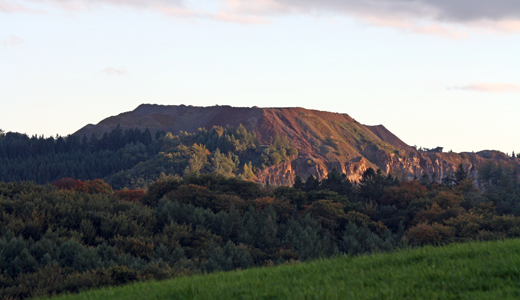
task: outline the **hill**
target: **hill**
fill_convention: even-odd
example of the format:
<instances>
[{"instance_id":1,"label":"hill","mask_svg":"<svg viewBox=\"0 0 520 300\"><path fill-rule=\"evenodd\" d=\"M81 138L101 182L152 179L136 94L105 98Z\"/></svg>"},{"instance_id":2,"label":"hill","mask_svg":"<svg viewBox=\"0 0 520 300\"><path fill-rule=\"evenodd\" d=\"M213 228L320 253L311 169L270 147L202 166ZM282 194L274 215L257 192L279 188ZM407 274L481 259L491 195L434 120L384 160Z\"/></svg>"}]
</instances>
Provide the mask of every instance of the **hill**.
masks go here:
<instances>
[{"instance_id":1,"label":"hill","mask_svg":"<svg viewBox=\"0 0 520 300\"><path fill-rule=\"evenodd\" d=\"M180 278L158 282L148 282L85 292L78 295L68 295L52 298L58 300L103 299L158 299L336 299L517 299L520 294L520 271L517 267L520 263L520 240L507 240L498 242L483 242L451 245L444 247L427 247L394 253L355 257L343 256L332 259L282 266Z\"/></svg>"},{"instance_id":2,"label":"hill","mask_svg":"<svg viewBox=\"0 0 520 300\"><path fill-rule=\"evenodd\" d=\"M486 151L475 153L449 153L438 151L418 151L401 140L382 125L370 126L361 124L347 114L343 114L306 109L297 107L289 108L272 108L217 106L204 107L142 104L133 111L106 118L96 125L89 124L76 132L77 136L101 135L118 127L124 130L136 128L143 129L148 128L152 133L158 131L170 132L175 135L181 131L195 134L201 127L210 130L214 126L231 126L236 128L242 124L248 131L255 133L261 144L266 145L271 143L276 135L287 137L292 146L298 148L298 155L275 166L257 171L255 181L262 183L268 183L277 185L292 184L296 175L306 179L310 174L322 180L334 168L347 175L350 180L357 182L369 167L380 168L385 172L393 174L402 179L408 180L425 176L440 183L445 176L450 176L461 162L472 178L476 177L477 169L486 159L518 163L518 158L510 158L496 151Z\"/></svg>"}]
</instances>

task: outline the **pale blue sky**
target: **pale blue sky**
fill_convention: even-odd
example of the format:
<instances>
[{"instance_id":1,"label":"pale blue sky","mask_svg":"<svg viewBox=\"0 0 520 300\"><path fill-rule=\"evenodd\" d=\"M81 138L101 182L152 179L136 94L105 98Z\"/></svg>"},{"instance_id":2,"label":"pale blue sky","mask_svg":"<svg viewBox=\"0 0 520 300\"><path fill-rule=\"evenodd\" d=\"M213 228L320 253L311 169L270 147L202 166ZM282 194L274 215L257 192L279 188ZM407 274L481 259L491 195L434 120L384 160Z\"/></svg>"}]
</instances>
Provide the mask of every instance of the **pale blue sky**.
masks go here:
<instances>
[{"instance_id":1,"label":"pale blue sky","mask_svg":"<svg viewBox=\"0 0 520 300\"><path fill-rule=\"evenodd\" d=\"M0 129L30 134L67 135L90 123L96 123L109 116L135 109L140 103L277 107L297 106L348 114L363 124L383 124L408 144L429 147L442 146L457 152L490 149L520 152L520 54L520 2L509 0L488 1L462 0L356 0L200 0L196 1L170 0L0 0Z\"/></svg>"}]
</instances>

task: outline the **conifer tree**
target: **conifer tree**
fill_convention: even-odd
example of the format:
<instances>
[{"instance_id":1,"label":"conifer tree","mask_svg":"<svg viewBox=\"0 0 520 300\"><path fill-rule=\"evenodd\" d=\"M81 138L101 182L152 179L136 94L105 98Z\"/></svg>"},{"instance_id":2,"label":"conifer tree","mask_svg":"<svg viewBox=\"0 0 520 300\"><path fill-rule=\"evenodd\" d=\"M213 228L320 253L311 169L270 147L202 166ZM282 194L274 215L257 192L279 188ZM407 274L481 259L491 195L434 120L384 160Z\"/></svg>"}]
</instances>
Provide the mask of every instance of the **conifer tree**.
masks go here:
<instances>
[{"instance_id":1,"label":"conifer tree","mask_svg":"<svg viewBox=\"0 0 520 300\"><path fill-rule=\"evenodd\" d=\"M298 175L296 175L294 181L293 187L296 189L302 190L304 188L304 184L300 176Z\"/></svg>"},{"instance_id":2,"label":"conifer tree","mask_svg":"<svg viewBox=\"0 0 520 300\"><path fill-rule=\"evenodd\" d=\"M307 192L311 191L315 191L319 190L320 185L320 181L311 174L307 179L304 186L304 190Z\"/></svg>"},{"instance_id":3,"label":"conifer tree","mask_svg":"<svg viewBox=\"0 0 520 300\"><path fill-rule=\"evenodd\" d=\"M456 171L454 175L454 181L457 186L464 180L468 178L468 174L464 167L462 163L461 162L458 166Z\"/></svg>"}]
</instances>

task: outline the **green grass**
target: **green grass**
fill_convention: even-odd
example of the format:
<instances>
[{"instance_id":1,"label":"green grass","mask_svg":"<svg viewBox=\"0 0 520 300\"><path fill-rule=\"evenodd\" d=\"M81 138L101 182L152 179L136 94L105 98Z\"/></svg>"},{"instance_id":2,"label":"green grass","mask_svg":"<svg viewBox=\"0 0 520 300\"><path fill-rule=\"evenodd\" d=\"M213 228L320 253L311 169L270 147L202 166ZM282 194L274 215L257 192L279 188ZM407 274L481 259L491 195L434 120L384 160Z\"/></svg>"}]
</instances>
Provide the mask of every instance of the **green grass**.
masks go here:
<instances>
[{"instance_id":1,"label":"green grass","mask_svg":"<svg viewBox=\"0 0 520 300\"><path fill-rule=\"evenodd\" d=\"M429 247L386 254L355 257L342 256L337 258L270 268L260 268L231 272L180 278L159 282L149 282L85 292L78 295L65 295L54 299L207 299L520 299L520 240L507 240L498 242L485 242L449 245L445 247Z\"/></svg>"}]
</instances>

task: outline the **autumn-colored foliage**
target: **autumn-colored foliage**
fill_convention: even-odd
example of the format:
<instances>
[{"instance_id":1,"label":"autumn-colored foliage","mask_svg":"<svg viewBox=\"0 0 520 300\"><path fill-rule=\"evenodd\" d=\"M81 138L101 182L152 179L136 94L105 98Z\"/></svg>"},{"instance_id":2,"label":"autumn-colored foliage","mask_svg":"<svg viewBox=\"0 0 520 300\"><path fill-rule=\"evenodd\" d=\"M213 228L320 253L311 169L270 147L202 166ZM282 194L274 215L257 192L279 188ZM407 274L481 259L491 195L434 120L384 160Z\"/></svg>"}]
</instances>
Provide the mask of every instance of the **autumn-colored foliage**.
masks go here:
<instances>
[{"instance_id":1,"label":"autumn-colored foliage","mask_svg":"<svg viewBox=\"0 0 520 300\"><path fill-rule=\"evenodd\" d=\"M107 194L109 195L113 193L113 191L112 187L102 180L100 179L97 179L93 180L89 180L85 182L86 186L88 189L88 193L95 194Z\"/></svg>"},{"instance_id":2,"label":"autumn-colored foliage","mask_svg":"<svg viewBox=\"0 0 520 300\"><path fill-rule=\"evenodd\" d=\"M414 224L424 222L432 223L433 222L444 223L444 221L455 217L460 214L465 212L464 208L459 207L443 209L443 208L439 206L437 202L435 202L430 206L425 209L417 212L413 221Z\"/></svg>"},{"instance_id":3,"label":"autumn-colored foliage","mask_svg":"<svg viewBox=\"0 0 520 300\"><path fill-rule=\"evenodd\" d=\"M83 181L67 177L68 178L63 178L56 181L57 182L52 183L52 185L62 190L68 190L77 189L81 187L84 183Z\"/></svg>"},{"instance_id":4,"label":"autumn-colored foliage","mask_svg":"<svg viewBox=\"0 0 520 300\"><path fill-rule=\"evenodd\" d=\"M145 193L145 191L143 190L120 190L122 191L117 191L114 193L117 198L123 200L131 202L139 202Z\"/></svg>"},{"instance_id":5,"label":"autumn-colored foliage","mask_svg":"<svg viewBox=\"0 0 520 300\"><path fill-rule=\"evenodd\" d=\"M441 208L446 209L455 208L459 207L462 202L464 201L463 197L452 192L442 191L441 191L431 200L437 203Z\"/></svg>"},{"instance_id":6,"label":"autumn-colored foliage","mask_svg":"<svg viewBox=\"0 0 520 300\"><path fill-rule=\"evenodd\" d=\"M437 244L442 244L450 242L454 235L455 231L453 228L436 223L430 224L424 223L420 223L408 229L407 234L408 239L413 243L418 245Z\"/></svg>"},{"instance_id":7,"label":"autumn-colored foliage","mask_svg":"<svg viewBox=\"0 0 520 300\"><path fill-rule=\"evenodd\" d=\"M84 193L97 194L105 194L112 195L113 191L112 187L102 180L100 179L91 180L83 181L75 179L69 178L63 178L53 183L53 185L63 190L73 190Z\"/></svg>"},{"instance_id":8,"label":"autumn-colored foliage","mask_svg":"<svg viewBox=\"0 0 520 300\"><path fill-rule=\"evenodd\" d=\"M401 182L399 186L394 186L389 188L384 194L381 200L381 203L387 205L395 205L400 208L405 208L413 201L425 197L428 191L427 188L420 184L416 179L412 181Z\"/></svg>"},{"instance_id":9,"label":"autumn-colored foliage","mask_svg":"<svg viewBox=\"0 0 520 300\"><path fill-rule=\"evenodd\" d=\"M275 202L275 198L273 197L264 197L256 199L253 202L253 207L254 205L255 209L260 209L258 210L265 208L270 205L271 205Z\"/></svg>"},{"instance_id":10,"label":"autumn-colored foliage","mask_svg":"<svg viewBox=\"0 0 520 300\"><path fill-rule=\"evenodd\" d=\"M27 182L0 183L0 268L0 297L23 298L107 285L120 284L137 280L162 279L179 275L275 264L290 260L305 260L341 254L353 255L389 251L402 247L417 246L474 240L493 240L520 236L520 185L515 177L502 177L495 186L493 179L488 180L484 191L472 188L472 182L463 179L458 186L443 184L428 184L428 189L417 181L399 182L394 178L372 170L361 184L351 183L343 176L331 172L325 181L311 177L297 188L271 186L267 188L233 177L212 174L181 177L168 175L148 185L147 190L125 190L113 192L111 186L100 179L83 181L65 177L52 184L58 189ZM66 278L66 282L50 282L41 276L55 276Z\"/></svg>"}]
</instances>

